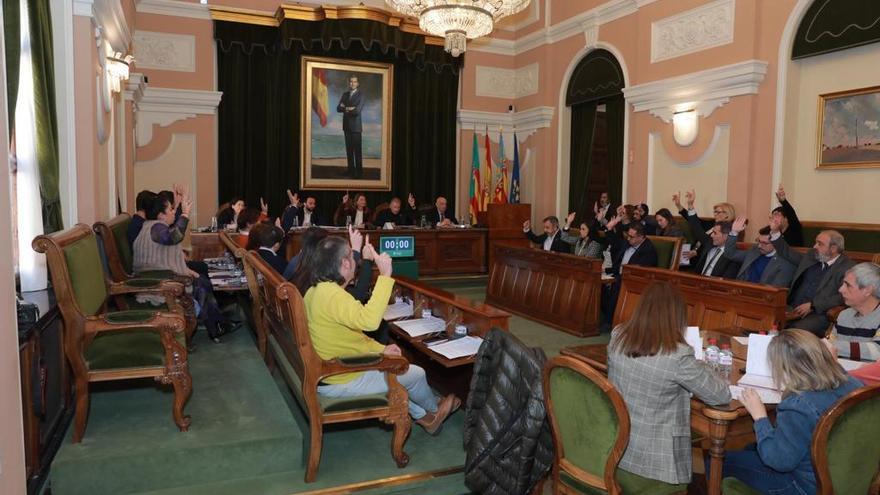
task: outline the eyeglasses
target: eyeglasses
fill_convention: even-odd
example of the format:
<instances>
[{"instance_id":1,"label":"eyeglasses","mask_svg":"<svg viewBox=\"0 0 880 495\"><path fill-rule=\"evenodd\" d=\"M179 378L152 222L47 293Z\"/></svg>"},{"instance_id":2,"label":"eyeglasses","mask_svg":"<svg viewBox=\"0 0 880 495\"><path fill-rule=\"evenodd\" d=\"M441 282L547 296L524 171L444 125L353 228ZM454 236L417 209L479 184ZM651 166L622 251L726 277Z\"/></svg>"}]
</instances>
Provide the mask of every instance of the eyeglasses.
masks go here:
<instances>
[{"instance_id":1,"label":"eyeglasses","mask_svg":"<svg viewBox=\"0 0 880 495\"><path fill-rule=\"evenodd\" d=\"M713 213L714 214L719 215L717 214L722 214L726 213L722 210L714 210Z\"/></svg>"}]
</instances>

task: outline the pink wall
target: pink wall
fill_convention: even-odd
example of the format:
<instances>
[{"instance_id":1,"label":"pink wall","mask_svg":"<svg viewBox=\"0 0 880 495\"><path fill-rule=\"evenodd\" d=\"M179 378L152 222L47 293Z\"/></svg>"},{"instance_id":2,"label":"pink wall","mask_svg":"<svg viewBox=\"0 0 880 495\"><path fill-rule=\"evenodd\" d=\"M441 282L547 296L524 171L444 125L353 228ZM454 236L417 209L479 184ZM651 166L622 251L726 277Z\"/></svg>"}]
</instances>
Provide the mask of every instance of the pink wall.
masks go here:
<instances>
[{"instance_id":1,"label":"pink wall","mask_svg":"<svg viewBox=\"0 0 880 495\"><path fill-rule=\"evenodd\" d=\"M74 19L74 85L75 97L76 141L78 221L90 224L98 219L97 209L99 204L98 173L97 111L96 90L97 61L91 19L77 15Z\"/></svg>"}]
</instances>

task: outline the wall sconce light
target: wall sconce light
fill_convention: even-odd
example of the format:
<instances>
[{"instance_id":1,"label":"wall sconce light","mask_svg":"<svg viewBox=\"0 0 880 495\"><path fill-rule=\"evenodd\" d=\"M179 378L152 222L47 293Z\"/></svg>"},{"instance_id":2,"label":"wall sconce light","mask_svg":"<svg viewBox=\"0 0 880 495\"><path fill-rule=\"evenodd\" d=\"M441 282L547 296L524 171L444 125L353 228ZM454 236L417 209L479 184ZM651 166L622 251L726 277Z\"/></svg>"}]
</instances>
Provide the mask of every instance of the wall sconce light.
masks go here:
<instances>
[{"instance_id":1,"label":"wall sconce light","mask_svg":"<svg viewBox=\"0 0 880 495\"><path fill-rule=\"evenodd\" d=\"M672 120L673 122L673 129L674 139L677 144L681 146L689 146L694 142L698 134L698 115L695 109L674 112Z\"/></svg>"},{"instance_id":2,"label":"wall sconce light","mask_svg":"<svg viewBox=\"0 0 880 495\"><path fill-rule=\"evenodd\" d=\"M114 56L107 56L106 68L109 86L112 92L118 93L121 91L123 82L129 80L129 66L134 59L130 54L123 57L121 53L117 52Z\"/></svg>"}]
</instances>

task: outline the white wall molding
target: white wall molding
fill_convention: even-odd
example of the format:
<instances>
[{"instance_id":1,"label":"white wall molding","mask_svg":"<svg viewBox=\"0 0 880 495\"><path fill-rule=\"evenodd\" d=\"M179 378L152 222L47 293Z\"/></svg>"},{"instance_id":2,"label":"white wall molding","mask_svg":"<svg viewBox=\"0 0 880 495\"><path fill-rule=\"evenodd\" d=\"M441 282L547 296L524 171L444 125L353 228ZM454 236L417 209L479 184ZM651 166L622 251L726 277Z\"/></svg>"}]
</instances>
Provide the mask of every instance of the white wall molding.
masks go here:
<instances>
[{"instance_id":1,"label":"white wall molding","mask_svg":"<svg viewBox=\"0 0 880 495\"><path fill-rule=\"evenodd\" d=\"M142 13L162 15L192 18L196 19L211 20L211 15L208 6L198 3L188 2L173 0L139 0L136 9L138 13Z\"/></svg>"},{"instance_id":2,"label":"white wall molding","mask_svg":"<svg viewBox=\"0 0 880 495\"><path fill-rule=\"evenodd\" d=\"M137 146L142 147L149 143L152 139L154 125L165 127L177 121L195 117L199 115L214 115L221 99L223 92L161 88L146 88L140 101L136 103L135 108L136 113Z\"/></svg>"},{"instance_id":3,"label":"white wall molding","mask_svg":"<svg viewBox=\"0 0 880 495\"><path fill-rule=\"evenodd\" d=\"M132 101L136 104L142 100L145 91L147 87L147 77L141 73L131 73L124 89L123 93L125 101Z\"/></svg>"},{"instance_id":4,"label":"white wall molding","mask_svg":"<svg viewBox=\"0 0 880 495\"><path fill-rule=\"evenodd\" d=\"M144 68L183 72L196 72L196 40L194 35L165 33L137 30L134 35L135 42L134 49L135 63L138 68Z\"/></svg>"},{"instance_id":5,"label":"white wall molding","mask_svg":"<svg viewBox=\"0 0 880 495\"><path fill-rule=\"evenodd\" d=\"M529 65L515 69L509 69L486 66L476 66L476 95L481 96L514 99L538 93L539 77L539 63L534 63Z\"/></svg>"},{"instance_id":6,"label":"white wall molding","mask_svg":"<svg viewBox=\"0 0 880 495\"><path fill-rule=\"evenodd\" d=\"M473 51L478 51L511 56L516 56L546 44L552 44L572 36L585 34L586 29L600 26L637 12L641 8L657 0L609 0L601 5L560 22L541 29L513 41L489 38L485 38L469 42L468 48ZM549 17L550 12L547 8L545 15Z\"/></svg>"},{"instance_id":7,"label":"white wall molding","mask_svg":"<svg viewBox=\"0 0 880 495\"><path fill-rule=\"evenodd\" d=\"M758 93L759 86L767 72L767 62L758 60L749 60L742 62L629 87L623 89L624 95L628 103L632 104L635 112L648 111L667 122L671 120L672 114L675 110L685 106L696 109L704 117L709 115L717 108L727 103L731 97Z\"/></svg>"},{"instance_id":8,"label":"white wall molding","mask_svg":"<svg viewBox=\"0 0 880 495\"><path fill-rule=\"evenodd\" d=\"M510 22L509 18L507 19L503 19L497 28L505 31L514 32L530 25L540 20L540 14L541 2L538 0L533 0L528 8L528 15L518 22L514 23Z\"/></svg>"},{"instance_id":9,"label":"white wall molding","mask_svg":"<svg viewBox=\"0 0 880 495\"><path fill-rule=\"evenodd\" d=\"M113 50L124 54L128 53L132 40L132 34L129 28L120 2L111 0L74 0L73 7L73 15L93 18L96 25L102 31L102 35L110 44Z\"/></svg>"},{"instance_id":10,"label":"white wall molding","mask_svg":"<svg viewBox=\"0 0 880 495\"><path fill-rule=\"evenodd\" d=\"M471 129L485 132L488 125L490 137L493 135L497 136L500 130L504 129L506 134L516 131L520 144L540 128L550 128L555 111L553 107L541 106L518 112L490 112L459 109L458 116L458 121L462 129Z\"/></svg>"},{"instance_id":11,"label":"white wall molding","mask_svg":"<svg viewBox=\"0 0 880 495\"><path fill-rule=\"evenodd\" d=\"M732 43L734 39L735 0L716 0L709 3L651 23L651 62L653 63Z\"/></svg>"}]
</instances>

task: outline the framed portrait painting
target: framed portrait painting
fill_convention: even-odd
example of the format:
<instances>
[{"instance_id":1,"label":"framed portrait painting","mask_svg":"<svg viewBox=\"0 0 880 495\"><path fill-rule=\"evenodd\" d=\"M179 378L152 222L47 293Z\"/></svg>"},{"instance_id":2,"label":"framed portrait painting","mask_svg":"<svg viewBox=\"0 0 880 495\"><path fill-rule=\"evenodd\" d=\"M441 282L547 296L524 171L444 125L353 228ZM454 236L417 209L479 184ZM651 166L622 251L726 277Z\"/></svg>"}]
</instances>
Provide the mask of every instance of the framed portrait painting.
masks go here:
<instances>
[{"instance_id":1,"label":"framed portrait painting","mask_svg":"<svg viewBox=\"0 0 880 495\"><path fill-rule=\"evenodd\" d=\"M391 156L391 130L393 74L393 66L389 64L316 57L302 57L301 171L302 189L323 190L390 190L392 165Z\"/></svg>"},{"instance_id":2,"label":"framed portrait painting","mask_svg":"<svg viewBox=\"0 0 880 495\"><path fill-rule=\"evenodd\" d=\"M865 168L880 167L880 86L819 95L818 108L818 153L817 168Z\"/></svg>"}]
</instances>

